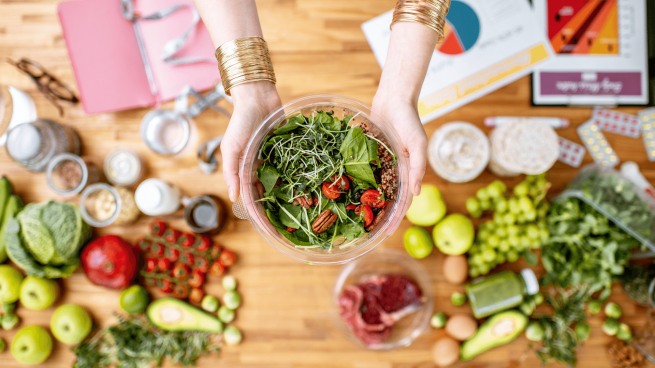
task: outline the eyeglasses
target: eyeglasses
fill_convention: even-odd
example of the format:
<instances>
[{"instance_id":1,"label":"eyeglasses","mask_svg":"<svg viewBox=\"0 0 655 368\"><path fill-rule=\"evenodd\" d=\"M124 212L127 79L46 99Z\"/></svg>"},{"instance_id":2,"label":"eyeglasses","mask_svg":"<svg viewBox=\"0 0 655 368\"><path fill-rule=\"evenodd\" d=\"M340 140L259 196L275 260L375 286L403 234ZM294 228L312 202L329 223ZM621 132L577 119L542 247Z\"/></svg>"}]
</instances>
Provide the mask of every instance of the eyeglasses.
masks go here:
<instances>
[{"instance_id":1,"label":"eyeglasses","mask_svg":"<svg viewBox=\"0 0 655 368\"><path fill-rule=\"evenodd\" d=\"M74 104L79 102L78 98L75 94L73 90L51 74L39 64L31 60L23 58L16 62L7 58L7 62L13 65L22 72L30 76L38 88L40 92L44 94L47 99L58 109L60 116L63 116L63 109L61 105L61 101L65 101Z\"/></svg>"}]
</instances>

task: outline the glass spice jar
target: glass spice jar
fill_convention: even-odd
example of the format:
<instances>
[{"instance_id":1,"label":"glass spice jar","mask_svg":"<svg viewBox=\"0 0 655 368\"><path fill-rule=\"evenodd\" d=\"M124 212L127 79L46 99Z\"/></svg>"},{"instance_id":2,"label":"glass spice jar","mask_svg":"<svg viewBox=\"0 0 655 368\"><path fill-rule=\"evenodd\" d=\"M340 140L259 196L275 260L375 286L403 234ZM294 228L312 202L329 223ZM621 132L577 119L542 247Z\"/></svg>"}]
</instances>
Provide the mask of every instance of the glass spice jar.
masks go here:
<instances>
[{"instance_id":1,"label":"glass spice jar","mask_svg":"<svg viewBox=\"0 0 655 368\"><path fill-rule=\"evenodd\" d=\"M16 126L9 131L7 135L7 140L6 149L9 156L20 165L34 172L43 172L52 158L61 153L73 153L79 156L81 149L81 143L78 135L71 127L65 126L50 120L43 119L39 119L30 123L21 124Z\"/></svg>"},{"instance_id":2,"label":"glass spice jar","mask_svg":"<svg viewBox=\"0 0 655 368\"><path fill-rule=\"evenodd\" d=\"M47 182L51 189L56 193L65 196L70 196L78 194L88 185L99 182L101 178L101 172L98 166L74 154L68 153L64 153L56 156L50 161L46 170L46 176Z\"/></svg>"}]
</instances>

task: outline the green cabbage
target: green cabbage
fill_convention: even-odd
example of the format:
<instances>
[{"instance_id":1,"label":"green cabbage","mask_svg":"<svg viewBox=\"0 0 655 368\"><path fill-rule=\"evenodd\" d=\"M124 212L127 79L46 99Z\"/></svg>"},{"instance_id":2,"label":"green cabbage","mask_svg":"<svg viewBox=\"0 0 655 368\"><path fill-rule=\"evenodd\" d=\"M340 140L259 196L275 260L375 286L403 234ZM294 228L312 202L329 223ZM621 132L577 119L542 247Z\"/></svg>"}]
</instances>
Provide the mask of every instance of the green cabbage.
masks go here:
<instances>
[{"instance_id":1,"label":"green cabbage","mask_svg":"<svg viewBox=\"0 0 655 368\"><path fill-rule=\"evenodd\" d=\"M73 204L50 201L45 203L27 205L18 215L7 223L5 238L8 256L15 264L24 269L28 275L49 278L58 278L70 276L79 263L78 255L81 248L90 237L91 233L89 225L84 222L78 209Z\"/></svg>"}]
</instances>

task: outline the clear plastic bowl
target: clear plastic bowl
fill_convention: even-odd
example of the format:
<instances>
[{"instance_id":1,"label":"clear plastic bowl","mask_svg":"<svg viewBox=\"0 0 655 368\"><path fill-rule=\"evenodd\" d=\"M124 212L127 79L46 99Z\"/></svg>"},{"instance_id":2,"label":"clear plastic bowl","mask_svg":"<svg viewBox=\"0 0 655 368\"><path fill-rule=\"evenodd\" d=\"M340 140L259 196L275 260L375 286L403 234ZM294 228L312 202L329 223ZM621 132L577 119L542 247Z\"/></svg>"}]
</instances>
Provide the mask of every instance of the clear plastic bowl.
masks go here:
<instances>
[{"instance_id":1,"label":"clear plastic bowl","mask_svg":"<svg viewBox=\"0 0 655 368\"><path fill-rule=\"evenodd\" d=\"M434 304L434 297L429 275L423 266L405 252L391 249L382 249L345 266L338 276L334 286L330 303L330 313L336 327L343 336L355 344L371 350L389 350L408 346L425 331L432 316ZM396 322L389 337L382 345L365 345L354 335L349 326L342 321L338 301L339 296L344 287L359 284L372 276L385 274L397 274L406 276L415 281L421 290L425 299L424 303L414 312L405 316Z\"/></svg>"},{"instance_id":2,"label":"clear plastic bowl","mask_svg":"<svg viewBox=\"0 0 655 368\"><path fill-rule=\"evenodd\" d=\"M241 185L241 197L233 208L235 214L240 218L249 220L265 240L275 248L289 257L312 264L330 265L347 263L373 250L394 232L411 200L408 176L409 163L399 138L393 128L371 112L371 108L363 103L343 96L333 95L308 95L292 101L269 114L252 136L246 148L240 171ZM271 225L260 200L263 196L263 187L257 178L256 171L263 161L258 158L263 142L281 122L299 113L307 115L320 110L325 111L334 111L334 116L341 119L349 114L355 116L349 124L359 124L366 120L369 124L369 131L386 144L397 156L397 175L399 183L395 198L391 204L387 205L385 218L370 232L345 247L335 247L330 250L325 250L318 248L304 249L296 246L285 238Z\"/></svg>"}]
</instances>

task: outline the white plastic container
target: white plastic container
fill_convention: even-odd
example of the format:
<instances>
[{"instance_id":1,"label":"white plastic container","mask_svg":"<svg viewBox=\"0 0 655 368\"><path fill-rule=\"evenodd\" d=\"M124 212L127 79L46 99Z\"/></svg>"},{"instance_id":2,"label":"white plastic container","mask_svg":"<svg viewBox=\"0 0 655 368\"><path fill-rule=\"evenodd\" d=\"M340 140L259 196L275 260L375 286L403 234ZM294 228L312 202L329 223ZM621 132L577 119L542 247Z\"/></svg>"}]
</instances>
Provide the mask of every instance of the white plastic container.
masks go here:
<instances>
[{"instance_id":1,"label":"white plastic container","mask_svg":"<svg viewBox=\"0 0 655 368\"><path fill-rule=\"evenodd\" d=\"M490 156L490 146L486 135L478 128L470 123L462 122L451 122L440 127L431 137L428 149L428 159L431 167L442 178L454 183L462 183L471 181L478 177L488 164Z\"/></svg>"},{"instance_id":2,"label":"white plastic container","mask_svg":"<svg viewBox=\"0 0 655 368\"><path fill-rule=\"evenodd\" d=\"M144 181L139 185L135 193L135 201L140 211L147 215L154 216L158 216L171 214L178 210L180 206L182 197L179 188L172 185L159 179L152 178Z\"/></svg>"}]
</instances>

